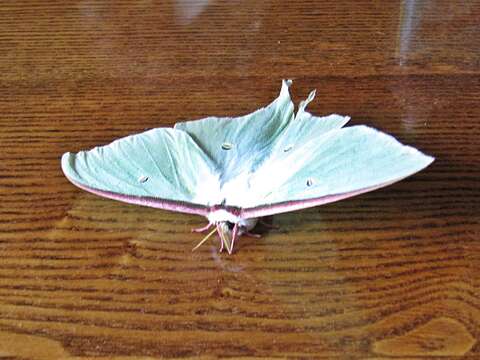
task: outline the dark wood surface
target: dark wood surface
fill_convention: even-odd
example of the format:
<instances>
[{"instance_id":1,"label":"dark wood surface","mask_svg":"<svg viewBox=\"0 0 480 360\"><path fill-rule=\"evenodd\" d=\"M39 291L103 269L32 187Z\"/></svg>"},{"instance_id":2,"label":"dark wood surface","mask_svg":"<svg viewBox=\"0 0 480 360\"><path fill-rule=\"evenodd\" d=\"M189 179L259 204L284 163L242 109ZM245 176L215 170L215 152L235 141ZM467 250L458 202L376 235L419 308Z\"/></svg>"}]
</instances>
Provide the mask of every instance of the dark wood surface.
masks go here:
<instances>
[{"instance_id":1,"label":"dark wood surface","mask_svg":"<svg viewBox=\"0 0 480 360\"><path fill-rule=\"evenodd\" d=\"M480 359L480 229L479 225L480 133L480 1L187 1L48 1L7 1L0 2L0 358L28 359L248 357L417 358L444 356ZM262 239L242 238L234 256L216 253L217 244L211 242L192 254L191 249L201 237L189 228L205 224L202 218L129 205L93 196L74 187L63 176L59 164L61 153L86 149L147 128L172 125L177 121L215 115L240 115L263 106L277 96L282 78L293 78L292 92L296 103L316 87L318 96L309 108L316 114L338 113L352 115L352 123L374 126L437 158L436 162L423 172L387 188L333 204L273 217L271 221L281 229L266 231Z\"/></svg>"}]
</instances>

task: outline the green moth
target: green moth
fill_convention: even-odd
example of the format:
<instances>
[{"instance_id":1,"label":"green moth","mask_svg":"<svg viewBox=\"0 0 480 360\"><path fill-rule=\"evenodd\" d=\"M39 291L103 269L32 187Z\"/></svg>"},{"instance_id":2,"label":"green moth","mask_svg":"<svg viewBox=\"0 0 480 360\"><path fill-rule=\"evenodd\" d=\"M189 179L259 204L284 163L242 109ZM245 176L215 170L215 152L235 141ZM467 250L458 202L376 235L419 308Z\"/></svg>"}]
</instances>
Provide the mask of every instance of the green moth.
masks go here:
<instances>
[{"instance_id":1,"label":"green moth","mask_svg":"<svg viewBox=\"0 0 480 360\"><path fill-rule=\"evenodd\" d=\"M119 139L107 145L76 153L65 153L62 157L62 169L68 179L78 187L98 195L130 203L204 216L208 219L208 225L195 231L205 231L213 227L221 239L220 248L232 253L236 239L243 234L248 234L261 217L329 203L387 186L427 167L434 159L409 146L403 145L391 136L363 125L344 127L350 118L334 114L324 117L315 117L304 109L316 94L313 90L307 99L301 102L296 113L289 92L290 81L283 81L279 96L269 105L245 116L233 118L208 117L200 120L177 123L173 128L158 128Z\"/></svg>"}]
</instances>

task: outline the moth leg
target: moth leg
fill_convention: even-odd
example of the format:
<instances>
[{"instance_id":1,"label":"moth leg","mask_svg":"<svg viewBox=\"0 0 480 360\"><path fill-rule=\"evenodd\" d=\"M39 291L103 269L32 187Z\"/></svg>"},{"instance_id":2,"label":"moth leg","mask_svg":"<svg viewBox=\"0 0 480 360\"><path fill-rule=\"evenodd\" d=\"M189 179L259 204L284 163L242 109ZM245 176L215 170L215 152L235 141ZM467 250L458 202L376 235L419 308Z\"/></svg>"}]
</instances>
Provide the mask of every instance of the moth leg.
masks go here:
<instances>
[{"instance_id":1,"label":"moth leg","mask_svg":"<svg viewBox=\"0 0 480 360\"><path fill-rule=\"evenodd\" d=\"M221 253L223 251L224 247L224 241L221 234L220 228L218 222L216 225L216 229L220 239L220 247L219 252Z\"/></svg>"},{"instance_id":2,"label":"moth leg","mask_svg":"<svg viewBox=\"0 0 480 360\"><path fill-rule=\"evenodd\" d=\"M199 228L195 228L191 229L191 232L201 233L206 231L210 229L214 224L211 222L209 222L206 226Z\"/></svg>"},{"instance_id":3,"label":"moth leg","mask_svg":"<svg viewBox=\"0 0 480 360\"><path fill-rule=\"evenodd\" d=\"M233 228L232 235L231 248L229 249L227 249L229 253L229 255L231 255L233 251L235 241L238 235L238 227L239 227L238 223L235 223Z\"/></svg>"},{"instance_id":4,"label":"moth leg","mask_svg":"<svg viewBox=\"0 0 480 360\"><path fill-rule=\"evenodd\" d=\"M259 238L263 237L262 236L261 234L257 234L253 233L246 231L248 232L245 232L242 234L248 237Z\"/></svg>"},{"instance_id":5,"label":"moth leg","mask_svg":"<svg viewBox=\"0 0 480 360\"><path fill-rule=\"evenodd\" d=\"M259 222L262 226L264 226L269 229L276 229L276 230L280 229L280 227L276 225L270 224L266 222L262 219L260 219Z\"/></svg>"}]
</instances>

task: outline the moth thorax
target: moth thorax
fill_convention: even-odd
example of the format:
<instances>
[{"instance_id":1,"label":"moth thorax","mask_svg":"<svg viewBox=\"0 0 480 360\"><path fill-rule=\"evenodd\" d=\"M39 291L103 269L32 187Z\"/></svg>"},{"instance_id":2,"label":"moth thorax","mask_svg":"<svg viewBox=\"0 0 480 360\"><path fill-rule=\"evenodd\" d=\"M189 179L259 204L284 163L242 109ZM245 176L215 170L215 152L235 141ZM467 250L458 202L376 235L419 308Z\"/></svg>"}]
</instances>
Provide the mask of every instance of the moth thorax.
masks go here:
<instances>
[{"instance_id":1,"label":"moth thorax","mask_svg":"<svg viewBox=\"0 0 480 360\"><path fill-rule=\"evenodd\" d=\"M207 217L210 222L213 223L228 222L235 223L240 222L241 218L234 214L224 209L218 209L209 213Z\"/></svg>"},{"instance_id":2,"label":"moth thorax","mask_svg":"<svg viewBox=\"0 0 480 360\"><path fill-rule=\"evenodd\" d=\"M257 223L258 219L257 218L254 218L250 219L240 219L236 222L226 221L221 221L217 222L218 225L220 229L221 232L225 234L231 235L235 226L237 225L237 229L238 235L240 235L253 229Z\"/></svg>"}]
</instances>

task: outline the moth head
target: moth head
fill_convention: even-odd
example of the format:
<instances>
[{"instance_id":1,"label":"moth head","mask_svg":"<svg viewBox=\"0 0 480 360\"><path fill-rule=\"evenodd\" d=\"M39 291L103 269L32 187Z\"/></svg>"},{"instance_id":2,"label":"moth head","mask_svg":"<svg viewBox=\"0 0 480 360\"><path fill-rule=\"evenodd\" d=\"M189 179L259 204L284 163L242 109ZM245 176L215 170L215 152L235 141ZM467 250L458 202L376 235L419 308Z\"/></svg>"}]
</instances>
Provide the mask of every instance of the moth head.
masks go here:
<instances>
[{"instance_id":1,"label":"moth head","mask_svg":"<svg viewBox=\"0 0 480 360\"><path fill-rule=\"evenodd\" d=\"M236 237L237 238L245 232L251 236L256 236L248 233L256 224L258 219L256 218L252 218L248 219L241 219L237 222L227 221L229 220L210 222L208 226L201 229L194 229L193 231L201 232L211 227L212 225L216 227L196 245L191 251L195 250L199 247L206 241L216 232L219 236L221 242L220 251L222 251L225 247L229 254L232 254Z\"/></svg>"}]
</instances>

